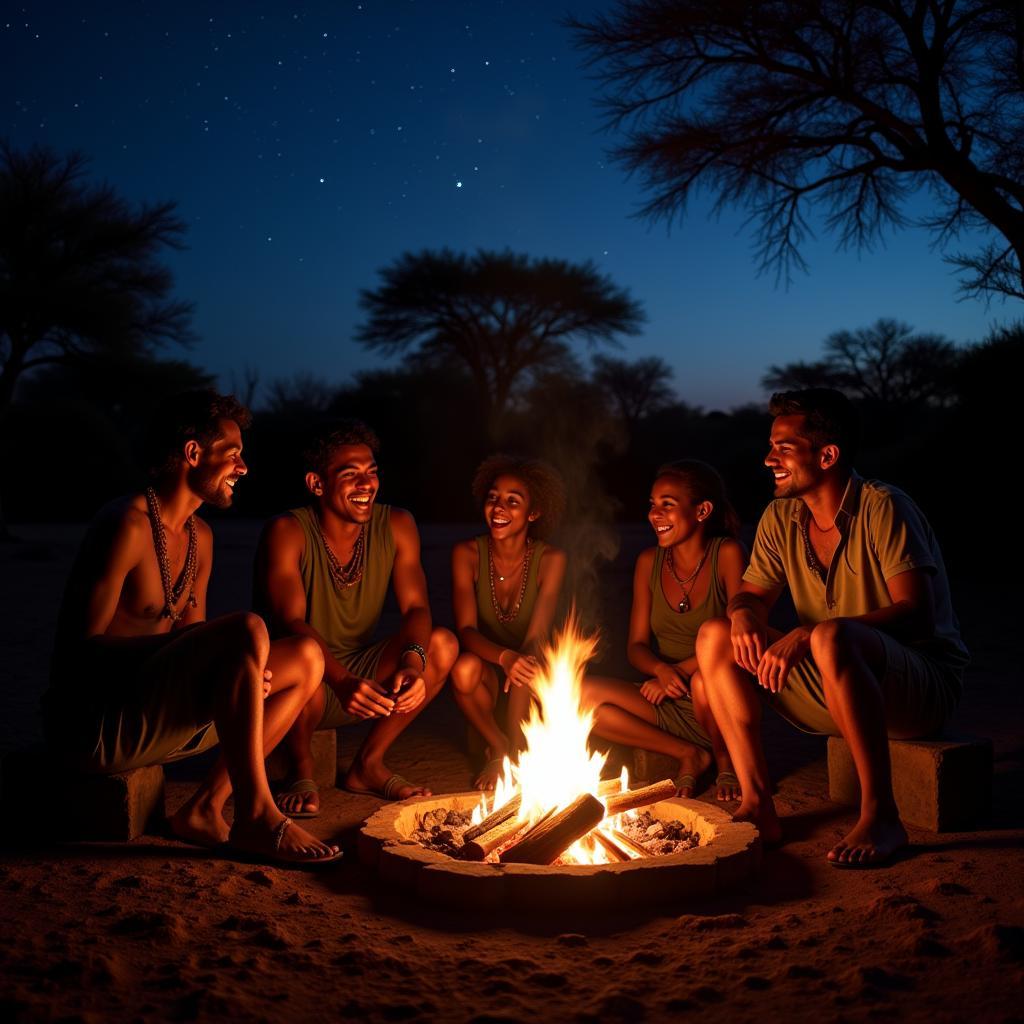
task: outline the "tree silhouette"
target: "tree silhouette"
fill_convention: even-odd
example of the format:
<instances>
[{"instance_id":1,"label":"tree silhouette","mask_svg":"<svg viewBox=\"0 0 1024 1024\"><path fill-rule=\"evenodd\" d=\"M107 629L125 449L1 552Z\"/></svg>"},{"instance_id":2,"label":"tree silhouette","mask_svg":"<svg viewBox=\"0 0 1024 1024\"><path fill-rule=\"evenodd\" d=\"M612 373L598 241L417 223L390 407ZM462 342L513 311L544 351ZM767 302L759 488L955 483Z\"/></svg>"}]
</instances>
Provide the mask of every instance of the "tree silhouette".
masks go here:
<instances>
[{"instance_id":1,"label":"tree silhouette","mask_svg":"<svg viewBox=\"0 0 1024 1024\"><path fill-rule=\"evenodd\" d=\"M360 303L368 318L356 334L359 343L389 355L411 349L429 362L456 362L466 367L484 398L489 429L494 436L517 388L538 372L566 368L573 362L569 342L579 339L589 343L615 343L618 335L636 333L644 318L642 306L589 263L575 264L553 259L532 260L524 255L481 251L471 257L447 250L406 253L380 272L384 282L378 289L362 291Z\"/></svg>"},{"instance_id":2,"label":"tree silhouette","mask_svg":"<svg viewBox=\"0 0 1024 1024\"><path fill-rule=\"evenodd\" d=\"M84 180L87 162L78 152L63 157L42 146L22 153L3 143L0 147L0 415L10 406L19 377L36 368L94 354L117 357L148 353L154 343L189 340L190 304L168 299L173 282L169 270L156 260L163 247L179 248L186 225L174 215L174 202L130 205L107 184L90 184Z\"/></svg>"},{"instance_id":3,"label":"tree silhouette","mask_svg":"<svg viewBox=\"0 0 1024 1024\"><path fill-rule=\"evenodd\" d=\"M611 399L615 409L631 430L639 420L672 404L676 397L670 383L674 371L662 358L653 356L630 361L599 354L594 357L592 379Z\"/></svg>"},{"instance_id":4,"label":"tree silhouette","mask_svg":"<svg viewBox=\"0 0 1024 1024\"><path fill-rule=\"evenodd\" d=\"M946 404L955 396L955 372L958 362L958 350L950 341L937 334L914 334L911 325L883 317L870 327L832 333L825 342L826 359L816 363L798 362L782 366L772 365L762 380L762 386L771 391L823 386L839 388L858 398L886 407L919 403Z\"/></svg>"},{"instance_id":5,"label":"tree silhouette","mask_svg":"<svg viewBox=\"0 0 1024 1024\"><path fill-rule=\"evenodd\" d=\"M966 274L962 287L967 293L1024 295L1024 11L1012 0L663 0L620 1L608 15L569 22L600 71L609 124L628 133L616 154L653 194L643 212L671 220L682 214L690 196L704 187L717 195L717 206L746 206L758 228L758 251L763 264L788 277L792 267L805 268L799 249L808 234L807 207L819 203L841 246L869 246L885 229L909 222L904 200L926 186L938 201L938 212L926 222L943 246L965 229L980 228L1002 236L977 253L950 257Z\"/></svg>"}]
</instances>

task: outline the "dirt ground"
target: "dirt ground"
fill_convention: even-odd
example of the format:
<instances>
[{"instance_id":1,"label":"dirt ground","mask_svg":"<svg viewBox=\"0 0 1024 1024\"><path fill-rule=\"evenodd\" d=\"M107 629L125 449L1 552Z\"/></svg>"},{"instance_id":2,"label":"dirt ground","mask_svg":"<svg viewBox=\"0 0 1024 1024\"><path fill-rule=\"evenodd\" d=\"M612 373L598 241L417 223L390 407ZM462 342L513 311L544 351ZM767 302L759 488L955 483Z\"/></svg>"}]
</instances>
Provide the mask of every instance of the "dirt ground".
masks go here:
<instances>
[{"instance_id":1,"label":"dirt ground","mask_svg":"<svg viewBox=\"0 0 1024 1024\"><path fill-rule=\"evenodd\" d=\"M354 855L355 830L379 803L339 791L328 792L313 831L341 841L350 851L341 867L315 873L239 864L176 842L147 837L130 844L38 844L20 833L17 805L4 809L0 861L0 1018L29 1021L206 1020L538 1021L661 1020L699 1014L702 1020L859 1020L884 1016L918 1021L1020 1021L1024 974L1024 765L1019 662L1009 628L1010 588L1003 595L962 587L954 597L974 660L956 728L995 740L994 812L983 831L937 835L913 829L911 855L885 870L855 872L830 869L825 851L854 821L852 812L828 802L823 742L769 720L765 732L788 842L766 855L758 878L742 891L686 906L671 901L655 911L495 920L427 909L380 885ZM39 740L37 711L59 596L81 528L33 525L19 530L25 542L0 548L0 753ZM471 778L463 725L449 697L443 694L395 748L394 768L441 791L465 790ZM210 614L246 606L257 523L220 521ZM626 530L621 556L602 576L611 668L620 657L632 560L646 535ZM424 554L437 621L450 620L447 563L450 542L473 528L425 527ZM178 776L169 783L168 805L173 810L194 783ZM47 800L61 814L60 792L32 792L25 801ZM343 747L352 750L361 733L355 728Z\"/></svg>"}]
</instances>

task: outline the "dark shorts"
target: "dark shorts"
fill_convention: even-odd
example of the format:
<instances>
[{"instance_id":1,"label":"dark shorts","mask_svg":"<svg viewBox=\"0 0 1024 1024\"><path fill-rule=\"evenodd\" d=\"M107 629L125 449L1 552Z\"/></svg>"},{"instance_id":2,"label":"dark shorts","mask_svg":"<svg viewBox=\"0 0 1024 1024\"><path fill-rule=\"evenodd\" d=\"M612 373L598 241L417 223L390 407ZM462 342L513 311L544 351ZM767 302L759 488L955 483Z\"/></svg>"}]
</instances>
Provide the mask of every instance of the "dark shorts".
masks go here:
<instances>
[{"instance_id":1,"label":"dark shorts","mask_svg":"<svg viewBox=\"0 0 1024 1024\"><path fill-rule=\"evenodd\" d=\"M195 679L190 670L191 644L181 642L186 631L144 658L133 652L106 651L82 660L79 678L59 678L43 698L44 728L51 748L78 770L96 773L115 773L150 765L166 763L197 754L217 744L211 695L205 682Z\"/></svg>"},{"instance_id":2,"label":"dark shorts","mask_svg":"<svg viewBox=\"0 0 1024 1024\"><path fill-rule=\"evenodd\" d=\"M884 646L886 661L884 684L887 714L892 721L908 725L918 738L939 734L951 717L959 701L962 688L960 673L907 646L880 630L874 630ZM778 694L764 692L768 701L783 717L802 730L810 733L837 736L842 735L827 708L820 672L812 657L808 656L791 670L785 688ZM909 738L901 732L901 738Z\"/></svg>"}]
</instances>

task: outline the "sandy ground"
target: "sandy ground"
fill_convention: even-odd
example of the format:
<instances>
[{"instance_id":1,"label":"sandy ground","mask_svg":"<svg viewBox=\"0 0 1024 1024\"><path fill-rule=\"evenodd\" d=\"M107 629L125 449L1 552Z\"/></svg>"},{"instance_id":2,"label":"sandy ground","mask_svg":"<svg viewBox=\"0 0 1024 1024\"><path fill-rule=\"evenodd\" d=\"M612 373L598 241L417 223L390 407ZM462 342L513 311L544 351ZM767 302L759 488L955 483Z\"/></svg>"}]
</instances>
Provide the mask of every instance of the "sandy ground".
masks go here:
<instances>
[{"instance_id":1,"label":"sandy ground","mask_svg":"<svg viewBox=\"0 0 1024 1024\"><path fill-rule=\"evenodd\" d=\"M828 803L823 742L769 721L766 738L789 842L769 854L755 883L726 897L682 907L667 897L660 911L505 920L425 909L382 887L351 851L357 825L378 806L375 800L330 791L313 829L350 847L346 864L318 874L237 864L177 843L147 837L129 845L19 845L17 808L4 810L0 867L0 1017L6 1020L456 1020L659 1020L700 1014L703 1020L905 1018L915 1020L1023 1021L1024 911L1021 675L1006 624L1012 597L961 589L956 602L975 658L958 724L961 731L993 737L996 746L995 811L985 831L937 835L914 830L912 855L884 871L844 872L827 867L824 852L853 822L851 811ZM26 544L0 548L0 752L23 746L38 737L37 705L62 582L81 530L69 527L21 527ZM441 696L396 748L394 767L443 791L464 790L471 779L463 726L448 696ZM211 596L211 614L246 604L256 523L217 523L218 551ZM612 651L620 650L631 561L645 534L628 532L620 560L603 575ZM424 556L439 621L448 621L447 554L451 540L468 530L435 527L424 529ZM169 784L169 807L183 800L192 783L180 777ZM60 793L31 793L24 798L52 800L59 815Z\"/></svg>"}]
</instances>

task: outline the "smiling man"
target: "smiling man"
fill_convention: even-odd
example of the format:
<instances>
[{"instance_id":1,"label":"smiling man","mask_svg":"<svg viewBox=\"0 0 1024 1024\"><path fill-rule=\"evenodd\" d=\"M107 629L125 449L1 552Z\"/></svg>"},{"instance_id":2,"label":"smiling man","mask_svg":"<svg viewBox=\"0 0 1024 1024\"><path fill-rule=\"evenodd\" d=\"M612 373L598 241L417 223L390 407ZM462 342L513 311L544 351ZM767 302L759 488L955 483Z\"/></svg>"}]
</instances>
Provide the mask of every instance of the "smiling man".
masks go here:
<instances>
[{"instance_id":1,"label":"smiling man","mask_svg":"<svg viewBox=\"0 0 1024 1024\"><path fill-rule=\"evenodd\" d=\"M773 395L769 409L774 417L766 463L775 481L775 499L761 518L743 585L728 606L728 619L705 622L698 637L697 655L713 714L722 731L741 782L742 802L734 817L756 823L767 841L778 841L782 832L770 791L760 732L760 705L751 675L777 710L805 731L846 738L861 782L861 808L858 823L827 855L835 866L858 867L882 863L908 841L892 795L888 739L921 737L939 732L956 707L968 654L959 636L941 553L931 528L913 501L897 488L858 476L852 467L857 433L856 412L843 394L826 388ZM767 627L767 614L785 587L789 588L800 624L784 636Z\"/></svg>"},{"instance_id":2,"label":"smiling man","mask_svg":"<svg viewBox=\"0 0 1024 1024\"><path fill-rule=\"evenodd\" d=\"M157 411L150 440L151 486L103 508L86 534L72 570L59 617L50 688L44 699L44 718L50 746L61 759L87 772L112 773L177 760L200 752L220 741L223 755L204 784L169 820L173 831L185 841L214 847L227 842L246 856L300 864L335 861L341 854L284 818L273 801L264 772L264 753L278 743L313 693L323 666L318 647L306 638L290 638L271 645L263 621L245 612L205 622L206 594L212 563L212 533L196 513L203 503L230 506L235 486L246 473L241 434L251 416L236 400L205 390L178 395ZM222 811L233 789L235 800L230 830Z\"/></svg>"},{"instance_id":3,"label":"smiling man","mask_svg":"<svg viewBox=\"0 0 1024 1024\"><path fill-rule=\"evenodd\" d=\"M294 778L279 799L281 809L294 816L311 816L319 812L310 745L314 731L371 719L376 720L348 770L344 785L351 791L398 799L431 793L429 789L391 772L384 762L390 746L441 688L459 651L452 632L433 628L415 521L407 511L378 503L377 437L364 423L344 420L319 433L305 454L305 483L313 501L276 518L266 526L257 555L254 599L276 633L306 635L317 642L325 660L323 682L284 741L294 765ZM390 585L402 616L398 634L378 640L374 636Z\"/></svg>"}]
</instances>

